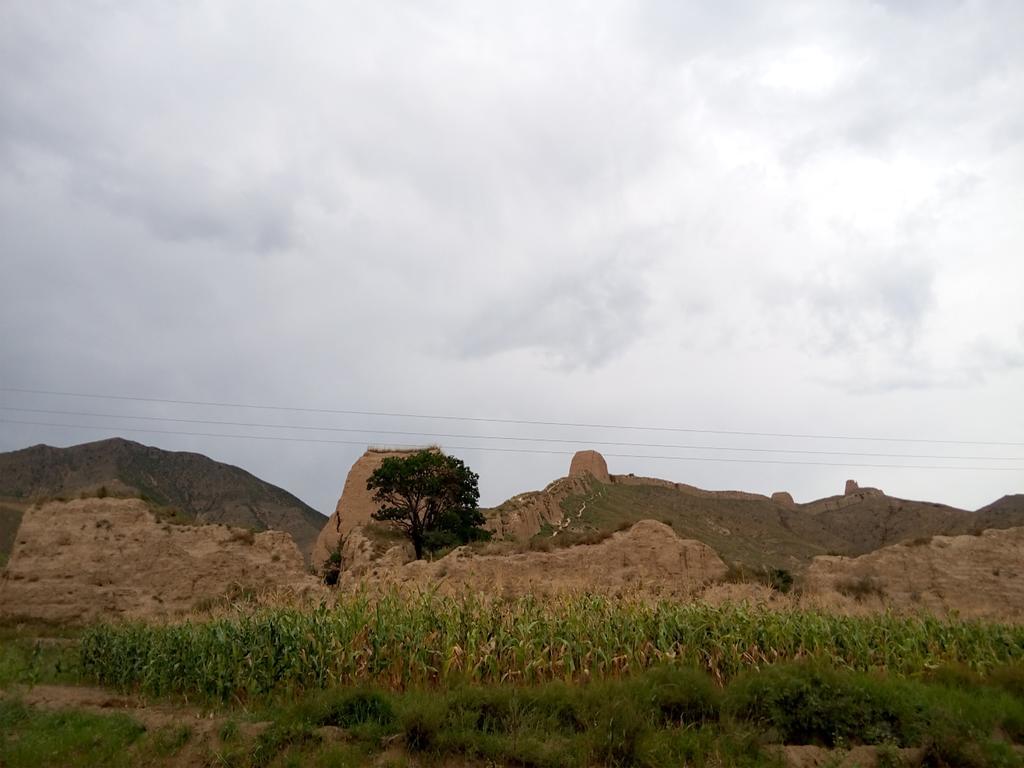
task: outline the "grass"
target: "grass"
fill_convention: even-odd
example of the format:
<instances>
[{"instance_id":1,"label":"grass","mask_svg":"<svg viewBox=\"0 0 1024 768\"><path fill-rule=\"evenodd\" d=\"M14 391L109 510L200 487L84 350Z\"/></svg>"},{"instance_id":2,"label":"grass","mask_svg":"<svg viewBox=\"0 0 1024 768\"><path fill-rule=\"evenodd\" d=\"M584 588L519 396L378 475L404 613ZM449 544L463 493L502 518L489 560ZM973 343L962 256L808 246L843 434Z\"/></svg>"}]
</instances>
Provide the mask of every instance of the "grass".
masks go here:
<instances>
[{"instance_id":1,"label":"grass","mask_svg":"<svg viewBox=\"0 0 1024 768\"><path fill-rule=\"evenodd\" d=\"M20 766L72 765L77 766L115 766L130 765L127 750L145 731L139 724L122 715L102 716L79 712L41 712L27 707L16 701L0 700L0 765L16 768Z\"/></svg>"},{"instance_id":2,"label":"grass","mask_svg":"<svg viewBox=\"0 0 1024 768\"><path fill-rule=\"evenodd\" d=\"M79 651L74 641L63 642L59 639L44 642L31 635L33 628L3 627L0 631L0 689L13 684L68 683L80 680Z\"/></svg>"},{"instance_id":3,"label":"grass","mask_svg":"<svg viewBox=\"0 0 1024 768\"><path fill-rule=\"evenodd\" d=\"M20 526L24 511L24 504L18 503L0 503L0 569L4 568L14 547L17 532Z\"/></svg>"},{"instance_id":4,"label":"grass","mask_svg":"<svg viewBox=\"0 0 1024 768\"><path fill-rule=\"evenodd\" d=\"M752 572L761 572L773 569L799 570L805 567L813 556L823 554L829 545L847 549L841 539L819 541L820 536L802 537L781 524L776 506L766 500L721 498L706 498L685 493L670 487L619 483L604 484L594 481L586 492L569 496L561 502L562 511L569 523L568 527L550 540L553 546L560 547L591 541L644 519L655 519L671 526L680 537L698 539L714 549L722 558ZM576 516L585 503L582 515Z\"/></svg>"},{"instance_id":5,"label":"grass","mask_svg":"<svg viewBox=\"0 0 1024 768\"><path fill-rule=\"evenodd\" d=\"M137 624L101 625L88 630L82 637L80 659L84 673L95 682L157 695L178 693L213 701L254 701L274 694L349 685L370 684L397 689L461 684L535 684L552 680L575 681L625 676L668 661L706 671L719 681L777 661L819 658L841 668L908 673L955 662L979 670L1024 658L1024 627L927 617L902 617L886 614L858 617L838 616L814 610L775 610L747 606L632 602L592 596L572 597L544 602L529 597L507 602L425 595L413 600L393 594L374 601L361 596L342 598L336 605L303 612L296 609L259 609L203 623L160 626Z\"/></svg>"}]
</instances>

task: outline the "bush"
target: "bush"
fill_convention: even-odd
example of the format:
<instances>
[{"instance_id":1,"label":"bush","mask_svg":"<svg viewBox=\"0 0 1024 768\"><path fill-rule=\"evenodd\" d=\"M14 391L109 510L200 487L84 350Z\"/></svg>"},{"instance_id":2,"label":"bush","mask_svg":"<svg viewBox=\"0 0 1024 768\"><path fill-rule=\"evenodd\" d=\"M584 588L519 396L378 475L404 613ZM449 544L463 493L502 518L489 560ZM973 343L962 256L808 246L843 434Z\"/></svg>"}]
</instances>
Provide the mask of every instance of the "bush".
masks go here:
<instances>
[{"instance_id":1,"label":"bush","mask_svg":"<svg viewBox=\"0 0 1024 768\"><path fill-rule=\"evenodd\" d=\"M401 727L405 746L411 752L425 752L437 750L438 740L443 728L445 712L445 702L436 695L422 694L408 699L400 716Z\"/></svg>"},{"instance_id":2,"label":"bush","mask_svg":"<svg viewBox=\"0 0 1024 768\"><path fill-rule=\"evenodd\" d=\"M666 725L686 725L717 721L719 716L721 694L709 676L697 670L674 667L660 667L649 671L642 678L645 703L651 705Z\"/></svg>"},{"instance_id":3,"label":"bush","mask_svg":"<svg viewBox=\"0 0 1024 768\"><path fill-rule=\"evenodd\" d=\"M625 697L607 701L596 713L596 722L589 734L592 753L598 764L612 766L627 766L637 764L642 741L650 729L648 722L633 700Z\"/></svg>"},{"instance_id":4,"label":"bush","mask_svg":"<svg viewBox=\"0 0 1024 768\"><path fill-rule=\"evenodd\" d=\"M335 586L339 582L342 565L342 559L340 550L341 546L341 540L322 565L322 579L324 584L328 586Z\"/></svg>"},{"instance_id":5,"label":"bush","mask_svg":"<svg viewBox=\"0 0 1024 768\"><path fill-rule=\"evenodd\" d=\"M918 743L925 730L924 706L917 693L893 682L877 680L867 675L829 669L805 663L775 665L761 671L740 676L727 690L724 710L734 718L748 720L761 727L770 729L780 742L790 744L816 744L831 747L854 743L876 744L893 742L908 746Z\"/></svg>"},{"instance_id":6,"label":"bush","mask_svg":"<svg viewBox=\"0 0 1024 768\"><path fill-rule=\"evenodd\" d=\"M794 583L794 577L790 571L780 568L770 568L750 569L743 565L731 564L722 579L723 582L740 584L747 583L761 584L784 594L790 592Z\"/></svg>"},{"instance_id":7,"label":"bush","mask_svg":"<svg viewBox=\"0 0 1024 768\"><path fill-rule=\"evenodd\" d=\"M315 719L316 725L348 728L369 723L386 727L392 725L396 720L394 711L388 699L378 692L366 690L343 691L339 696L323 703Z\"/></svg>"},{"instance_id":8,"label":"bush","mask_svg":"<svg viewBox=\"0 0 1024 768\"><path fill-rule=\"evenodd\" d=\"M868 576L863 576L856 579L841 581L836 584L836 589L842 594L853 598L858 602L862 602L866 599L873 596L880 598L885 598L885 592L881 584L875 578Z\"/></svg>"}]
</instances>

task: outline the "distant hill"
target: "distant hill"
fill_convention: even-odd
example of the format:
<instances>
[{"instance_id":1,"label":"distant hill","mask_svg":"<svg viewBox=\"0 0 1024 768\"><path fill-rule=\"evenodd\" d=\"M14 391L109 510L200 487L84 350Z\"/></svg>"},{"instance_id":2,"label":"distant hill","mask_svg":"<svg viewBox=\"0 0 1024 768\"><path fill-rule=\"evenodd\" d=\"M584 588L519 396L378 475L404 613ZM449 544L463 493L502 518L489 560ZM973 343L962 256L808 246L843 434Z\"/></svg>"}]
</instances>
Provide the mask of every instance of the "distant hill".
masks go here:
<instances>
[{"instance_id":1,"label":"distant hill","mask_svg":"<svg viewBox=\"0 0 1024 768\"><path fill-rule=\"evenodd\" d=\"M896 543L944 535L972 533L985 529L1024 526L1024 495L1008 496L975 512L936 503L899 499L872 488L861 489L852 481L847 493L803 504L794 503L787 493L770 497L752 493L707 491L680 483L651 478L607 474L602 457L597 455L596 470L571 468L569 477L554 482L542 491L522 494L486 512L496 536L545 547L593 541L645 518L669 524L680 537L698 539L713 548L727 562L748 568L783 568L802 571L816 555L862 555Z\"/></svg>"},{"instance_id":2,"label":"distant hill","mask_svg":"<svg viewBox=\"0 0 1024 768\"><path fill-rule=\"evenodd\" d=\"M0 547L7 545L8 529L16 529L22 508L38 499L95 494L102 487L112 495L136 495L156 505L180 509L184 518L203 523L220 523L260 530L268 529L284 531L291 535L307 560L315 540L326 521L324 516L291 494L237 467L215 461L201 454L167 451L118 438L63 448L42 445L0 454L0 508L0 535ZM0 550L0 556L9 551L9 547Z\"/></svg>"}]
</instances>

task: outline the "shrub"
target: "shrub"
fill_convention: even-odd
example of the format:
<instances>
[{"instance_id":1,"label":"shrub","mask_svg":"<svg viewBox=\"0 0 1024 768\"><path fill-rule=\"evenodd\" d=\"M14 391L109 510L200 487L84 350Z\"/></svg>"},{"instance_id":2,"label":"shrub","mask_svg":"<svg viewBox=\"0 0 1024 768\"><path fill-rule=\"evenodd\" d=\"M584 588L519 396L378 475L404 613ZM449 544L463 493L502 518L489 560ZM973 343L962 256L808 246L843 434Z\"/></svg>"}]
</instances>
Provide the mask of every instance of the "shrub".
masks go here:
<instances>
[{"instance_id":1,"label":"shrub","mask_svg":"<svg viewBox=\"0 0 1024 768\"><path fill-rule=\"evenodd\" d=\"M596 722L589 734L592 753L598 764L612 766L627 766L637 764L642 741L650 729L648 722L632 700L624 697L607 701L596 714Z\"/></svg>"},{"instance_id":2,"label":"shrub","mask_svg":"<svg viewBox=\"0 0 1024 768\"><path fill-rule=\"evenodd\" d=\"M722 579L723 582L740 584L747 583L762 584L783 594L787 593L793 588L794 578L790 571L780 568L772 568L750 569L743 565L731 564Z\"/></svg>"},{"instance_id":3,"label":"shrub","mask_svg":"<svg viewBox=\"0 0 1024 768\"><path fill-rule=\"evenodd\" d=\"M442 730L445 712L444 701L428 694L422 694L407 701L400 715L402 734L406 748L412 753L433 751L437 749L439 736Z\"/></svg>"},{"instance_id":4,"label":"shrub","mask_svg":"<svg viewBox=\"0 0 1024 768\"><path fill-rule=\"evenodd\" d=\"M790 744L817 744L831 747L852 743L876 744L894 742L904 745L916 744L925 727L921 711L923 706L911 692L864 675L829 669L806 663L776 665L738 678L726 692L725 709L733 717L751 721L774 732L780 742Z\"/></svg>"},{"instance_id":5,"label":"shrub","mask_svg":"<svg viewBox=\"0 0 1024 768\"><path fill-rule=\"evenodd\" d=\"M252 546L255 542L255 533L250 529L238 528L234 528L231 530L230 541L235 542L235 541Z\"/></svg>"},{"instance_id":6,"label":"shrub","mask_svg":"<svg viewBox=\"0 0 1024 768\"><path fill-rule=\"evenodd\" d=\"M341 539L324 562L322 568L322 579L324 584L328 586L336 586L339 580L342 567L342 559L340 550L341 546Z\"/></svg>"},{"instance_id":7,"label":"shrub","mask_svg":"<svg viewBox=\"0 0 1024 768\"><path fill-rule=\"evenodd\" d=\"M684 725L709 722L719 720L720 692L708 675L697 670L666 666L650 670L641 679L645 703L652 705L655 711L659 713L664 724L675 725Z\"/></svg>"},{"instance_id":8,"label":"shrub","mask_svg":"<svg viewBox=\"0 0 1024 768\"><path fill-rule=\"evenodd\" d=\"M845 580L837 583L835 588L842 594L854 598L857 602L861 602L870 597L885 598L885 592L881 584L874 577L868 576L863 576L856 579Z\"/></svg>"},{"instance_id":9,"label":"shrub","mask_svg":"<svg viewBox=\"0 0 1024 768\"><path fill-rule=\"evenodd\" d=\"M388 699L376 691L365 690L343 691L338 697L325 701L315 719L317 725L349 728L368 723L384 726L391 726L395 721L395 714Z\"/></svg>"}]
</instances>

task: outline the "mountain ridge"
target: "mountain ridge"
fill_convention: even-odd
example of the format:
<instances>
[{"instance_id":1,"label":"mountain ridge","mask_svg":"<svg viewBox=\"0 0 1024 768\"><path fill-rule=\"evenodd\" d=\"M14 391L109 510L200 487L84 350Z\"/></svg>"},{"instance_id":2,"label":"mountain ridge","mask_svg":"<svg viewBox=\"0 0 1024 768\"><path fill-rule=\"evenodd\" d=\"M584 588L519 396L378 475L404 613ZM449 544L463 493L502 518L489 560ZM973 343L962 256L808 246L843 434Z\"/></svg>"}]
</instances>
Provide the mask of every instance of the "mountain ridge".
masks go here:
<instances>
[{"instance_id":1,"label":"mountain ridge","mask_svg":"<svg viewBox=\"0 0 1024 768\"><path fill-rule=\"evenodd\" d=\"M44 498L108 492L114 495L136 495L156 505L178 508L197 523L220 523L260 530L281 530L290 534L307 560L316 538L327 518L288 491L263 480L242 468L190 451L169 451L117 437L62 448L41 444L0 454L0 496L22 507Z\"/></svg>"}]
</instances>

